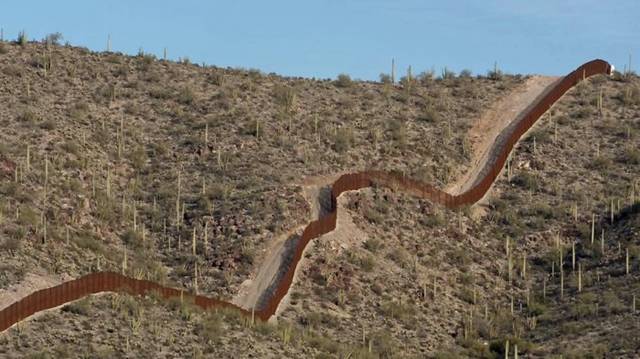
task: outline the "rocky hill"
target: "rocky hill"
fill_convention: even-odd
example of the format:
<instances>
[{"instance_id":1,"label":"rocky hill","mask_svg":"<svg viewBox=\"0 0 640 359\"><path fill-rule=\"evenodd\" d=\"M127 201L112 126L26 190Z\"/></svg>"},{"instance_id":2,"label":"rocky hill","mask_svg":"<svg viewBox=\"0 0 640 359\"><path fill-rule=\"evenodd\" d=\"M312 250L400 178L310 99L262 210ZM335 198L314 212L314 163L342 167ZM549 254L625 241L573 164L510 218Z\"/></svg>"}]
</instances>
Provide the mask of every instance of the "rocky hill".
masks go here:
<instances>
[{"instance_id":1,"label":"rocky hill","mask_svg":"<svg viewBox=\"0 0 640 359\"><path fill-rule=\"evenodd\" d=\"M159 60L147 54L96 53L72 46L1 42L0 47L0 219L0 308L31 292L97 270L112 270L225 299L234 298L247 278L254 278L273 242L296 234L319 209L305 191L305 184L345 172L372 168L397 171L443 188L452 183L473 165L472 127L494 104L525 84L529 76L451 74L407 76L399 84L353 81L345 74L334 81L283 77L254 70L228 69ZM425 357L501 357L506 340L530 357L603 353L632 357L638 349L636 313L633 308L638 287L638 215L633 204L640 195L640 81L636 76L616 74L612 77L598 76L579 85L550 110L512 154L509 167L482 203L455 213L389 189L375 188L345 195L340 202L348 227L313 244L308 250L295 286L276 324L252 324L235 313L223 311L205 313L185 303L107 294L87 298L28 320L0 335L0 351L5 356L96 357Z\"/></svg>"}]
</instances>

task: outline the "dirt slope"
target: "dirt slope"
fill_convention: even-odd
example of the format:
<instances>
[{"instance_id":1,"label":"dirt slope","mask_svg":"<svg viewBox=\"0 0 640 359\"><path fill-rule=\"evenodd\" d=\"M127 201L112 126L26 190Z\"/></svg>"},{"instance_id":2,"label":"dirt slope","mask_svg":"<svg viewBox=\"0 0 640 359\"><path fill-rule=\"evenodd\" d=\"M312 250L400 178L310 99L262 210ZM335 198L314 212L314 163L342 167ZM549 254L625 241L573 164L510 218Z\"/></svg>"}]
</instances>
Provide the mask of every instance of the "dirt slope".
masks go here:
<instances>
[{"instance_id":1,"label":"dirt slope","mask_svg":"<svg viewBox=\"0 0 640 359\"><path fill-rule=\"evenodd\" d=\"M278 237L266 252L255 276L244 281L236 296L232 299L233 303L246 309L259 308L263 300L267 299L273 286L277 283L281 275L286 271L290 258L290 253L294 248L305 226L300 226ZM325 215L330 206L330 185L340 174L333 176L325 176L306 179L302 185L303 189L303 194L310 208L309 221L314 221Z\"/></svg>"},{"instance_id":2,"label":"dirt slope","mask_svg":"<svg viewBox=\"0 0 640 359\"><path fill-rule=\"evenodd\" d=\"M472 146L473 151L471 165L465 174L447 187L446 191L452 194L460 194L471 188L480 175L484 166L490 158L492 148L500 148L496 142L503 131L512 123L519 119L522 113L558 81L560 77L538 76L533 76L483 114L470 130L467 135L467 139Z\"/></svg>"}]
</instances>

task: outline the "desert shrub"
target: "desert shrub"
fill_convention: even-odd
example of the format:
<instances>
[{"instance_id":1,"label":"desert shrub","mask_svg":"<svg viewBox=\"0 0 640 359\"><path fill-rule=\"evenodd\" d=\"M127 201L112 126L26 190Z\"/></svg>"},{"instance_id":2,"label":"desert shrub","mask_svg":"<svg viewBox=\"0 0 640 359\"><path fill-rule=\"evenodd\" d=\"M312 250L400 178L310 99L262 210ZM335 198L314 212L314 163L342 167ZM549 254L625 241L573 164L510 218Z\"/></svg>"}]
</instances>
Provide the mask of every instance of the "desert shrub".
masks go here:
<instances>
[{"instance_id":1,"label":"desert shrub","mask_svg":"<svg viewBox=\"0 0 640 359\"><path fill-rule=\"evenodd\" d=\"M84 120L84 119L89 111L89 105L85 102L76 102L69 110L69 115L73 120L77 121Z\"/></svg>"},{"instance_id":2,"label":"desert shrub","mask_svg":"<svg viewBox=\"0 0 640 359\"><path fill-rule=\"evenodd\" d=\"M472 77L472 73L471 70L467 69L464 69L460 72L459 77L464 79L468 79Z\"/></svg>"},{"instance_id":3,"label":"desert shrub","mask_svg":"<svg viewBox=\"0 0 640 359\"><path fill-rule=\"evenodd\" d=\"M419 222L423 225L430 228L436 228L442 226L446 223L446 219L442 211L435 211L434 213L426 215L420 217Z\"/></svg>"},{"instance_id":4,"label":"desert shrub","mask_svg":"<svg viewBox=\"0 0 640 359\"><path fill-rule=\"evenodd\" d=\"M34 124L39 120L38 116L34 112L29 109L27 109L18 115L17 120L22 123L30 125Z\"/></svg>"},{"instance_id":5,"label":"desert shrub","mask_svg":"<svg viewBox=\"0 0 640 359\"><path fill-rule=\"evenodd\" d=\"M55 129L56 123L54 120L48 119L49 120L42 121L39 125L41 129L50 131L51 130Z\"/></svg>"},{"instance_id":6,"label":"desert shrub","mask_svg":"<svg viewBox=\"0 0 640 359\"><path fill-rule=\"evenodd\" d=\"M429 105L422 107L422 111L419 114L417 120L422 121L429 123L437 123L441 121L441 117L439 113L435 110L433 106Z\"/></svg>"},{"instance_id":7,"label":"desert shrub","mask_svg":"<svg viewBox=\"0 0 640 359\"><path fill-rule=\"evenodd\" d=\"M264 76L263 72L259 69L255 68L251 68L247 70L246 69L246 73L251 80L257 81L261 80Z\"/></svg>"},{"instance_id":8,"label":"desert shrub","mask_svg":"<svg viewBox=\"0 0 640 359\"><path fill-rule=\"evenodd\" d=\"M87 233L83 233L74 239L76 243L81 249L87 249L95 253L104 253L103 245L91 235Z\"/></svg>"},{"instance_id":9,"label":"desert shrub","mask_svg":"<svg viewBox=\"0 0 640 359\"><path fill-rule=\"evenodd\" d=\"M379 76L380 82L384 84L390 84L391 82L391 76L389 74L381 73Z\"/></svg>"},{"instance_id":10,"label":"desert shrub","mask_svg":"<svg viewBox=\"0 0 640 359\"><path fill-rule=\"evenodd\" d=\"M411 305L406 303L393 300L389 300L382 303L379 309L381 314L387 318L402 319L415 316L415 308Z\"/></svg>"},{"instance_id":11,"label":"desert shrub","mask_svg":"<svg viewBox=\"0 0 640 359\"><path fill-rule=\"evenodd\" d=\"M16 40L16 43L22 46L26 45L28 43L28 39L27 35L25 31L20 31Z\"/></svg>"},{"instance_id":12,"label":"desert shrub","mask_svg":"<svg viewBox=\"0 0 640 359\"><path fill-rule=\"evenodd\" d=\"M20 66L14 65L10 65L6 66L3 66L2 71L5 75L12 77L22 77L23 71L23 70Z\"/></svg>"},{"instance_id":13,"label":"desert shrub","mask_svg":"<svg viewBox=\"0 0 640 359\"><path fill-rule=\"evenodd\" d=\"M196 334L201 337L202 337L209 343L216 342L223 333L224 329L222 319L217 313L213 312L208 312L204 317L200 323L196 327Z\"/></svg>"},{"instance_id":14,"label":"desert shrub","mask_svg":"<svg viewBox=\"0 0 640 359\"><path fill-rule=\"evenodd\" d=\"M561 114L559 115L557 115L554 119L558 124L559 125L566 125L570 123L571 121L571 120L568 116Z\"/></svg>"},{"instance_id":15,"label":"desert shrub","mask_svg":"<svg viewBox=\"0 0 640 359\"><path fill-rule=\"evenodd\" d=\"M402 122L398 120L392 120L389 124L389 126L393 140L394 140L398 148L404 148L407 144L407 132L406 125Z\"/></svg>"},{"instance_id":16,"label":"desert shrub","mask_svg":"<svg viewBox=\"0 0 640 359\"><path fill-rule=\"evenodd\" d=\"M1 194L8 197L13 197L20 193L19 188L19 187L17 183L13 182L8 182L4 181L6 182L0 183L0 194Z\"/></svg>"},{"instance_id":17,"label":"desert shrub","mask_svg":"<svg viewBox=\"0 0 640 359\"><path fill-rule=\"evenodd\" d=\"M224 74L219 72L212 72L208 77L209 82L214 85L217 86L221 86L224 84L225 78Z\"/></svg>"},{"instance_id":18,"label":"desert shrub","mask_svg":"<svg viewBox=\"0 0 640 359\"><path fill-rule=\"evenodd\" d=\"M334 82L334 84L338 87L343 88L347 88L352 86L353 85L353 81L349 75L345 74L340 74Z\"/></svg>"},{"instance_id":19,"label":"desert shrub","mask_svg":"<svg viewBox=\"0 0 640 359\"><path fill-rule=\"evenodd\" d=\"M159 87L154 87L150 89L149 90L149 95L153 98L161 100L165 100L171 98L172 96L172 92L171 90L167 88L162 86L157 86Z\"/></svg>"},{"instance_id":20,"label":"desert shrub","mask_svg":"<svg viewBox=\"0 0 640 359\"><path fill-rule=\"evenodd\" d=\"M633 146L626 146L623 151L622 155L618 158L618 161L625 164L631 164L636 165L640 164L640 151L639 149Z\"/></svg>"},{"instance_id":21,"label":"desert shrub","mask_svg":"<svg viewBox=\"0 0 640 359\"><path fill-rule=\"evenodd\" d=\"M483 341L475 339L472 337L467 338L461 337L457 337L456 341L460 346L466 349L464 358L474 358L493 359L497 359L497 356L492 353L488 345ZM462 358L457 356L452 356L448 358Z\"/></svg>"},{"instance_id":22,"label":"desert shrub","mask_svg":"<svg viewBox=\"0 0 640 359\"><path fill-rule=\"evenodd\" d=\"M333 147L336 152L343 153L349 150L354 140L354 135L352 130L348 127L342 127L336 131L336 133Z\"/></svg>"},{"instance_id":23,"label":"desert shrub","mask_svg":"<svg viewBox=\"0 0 640 359\"><path fill-rule=\"evenodd\" d=\"M142 244L142 235L139 233L131 229L129 229L123 233L121 238L126 245L135 248L139 248Z\"/></svg>"},{"instance_id":24,"label":"desert shrub","mask_svg":"<svg viewBox=\"0 0 640 359\"><path fill-rule=\"evenodd\" d=\"M88 298L87 298L79 300L64 306L62 309L63 312L73 313L74 314L86 316L89 314L90 307L90 303Z\"/></svg>"},{"instance_id":25,"label":"desert shrub","mask_svg":"<svg viewBox=\"0 0 640 359\"><path fill-rule=\"evenodd\" d=\"M539 181L536 175L528 172L521 172L513 178L513 183L523 188L524 189L534 191L538 190L539 186Z\"/></svg>"},{"instance_id":26,"label":"desert shrub","mask_svg":"<svg viewBox=\"0 0 640 359\"><path fill-rule=\"evenodd\" d=\"M494 69L488 71L487 73L487 77L492 80L497 81L502 80L504 76L503 72L495 66Z\"/></svg>"},{"instance_id":27,"label":"desert shrub","mask_svg":"<svg viewBox=\"0 0 640 359\"><path fill-rule=\"evenodd\" d=\"M548 308L543 304L535 301L531 301L529 305L528 305L526 309L530 316L540 316L547 312Z\"/></svg>"},{"instance_id":28,"label":"desert shrub","mask_svg":"<svg viewBox=\"0 0 640 359\"><path fill-rule=\"evenodd\" d=\"M448 80L455 79L456 75L456 74L454 71L450 70L446 67L442 70L441 78L444 80Z\"/></svg>"},{"instance_id":29,"label":"desert shrub","mask_svg":"<svg viewBox=\"0 0 640 359\"><path fill-rule=\"evenodd\" d=\"M144 72L146 72L150 70L153 64L156 59L155 55L147 53L141 56L138 63L139 69Z\"/></svg>"},{"instance_id":30,"label":"desert shrub","mask_svg":"<svg viewBox=\"0 0 640 359\"><path fill-rule=\"evenodd\" d=\"M130 153L129 158L132 163L134 168L139 171L143 168L147 161L148 157L145 148L141 146L137 146L135 150Z\"/></svg>"},{"instance_id":31,"label":"desert shrub","mask_svg":"<svg viewBox=\"0 0 640 359\"><path fill-rule=\"evenodd\" d=\"M640 104L640 87L636 86L628 86L627 88L620 90L619 94L615 97L619 100L625 105L636 105Z\"/></svg>"},{"instance_id":32,"label":"desert shrub","mask_svg":"<svg viewBox=\"0 0 640 359\"><path fill-rule=\"evenodd\" d=\"M576 225L575 223L576 229L577 234L578 232L579 237L585 240L585 241L590 238L591 228L590 224L584 223L577 223Z\"/></svg>"},{"instance_id":33,"label":"desert shrub","mask_svg":"<svg viewBox=\"0 0 640 359\"><path fill-rule=\"evenodd\" d=\"M406 90L402 92L402 93L404 97L403 101L404 103L408 99L411 92L412 87L411 86L415 83L415 79L413 78L414 77L410 78L406 76L402 76L404 77L401 77L399 82L402 87Z\"/></svg>"},{"instance_id":34,"label":"desert shrub","mask_svg":"<svg viewBox=\"0 0 640 359\"><path fill-rule=\"evenodd\" d=\"M410 260L410 256L409 254L404 248L400 247L395 247L389 252L390 253L386 256L402 268L406 268L409 267Z\"/></svg>"},{"instance_id":35,"label":"desert shrub","mask_svg":"<svg viewBox=\"0 0 640 359\"><path fill-rule=\"evenodd\" d=\"M474 292L472 288L464 287L461 290L459 298L463 301L469 304L474 304Z\"/></svg>"},{"instance_id":36,"label":"desert shrub","mask_svg":"<svg viewBox=\"0 0 640 359\"><path fill-rule=\"evenodd\" d=\"M582 348L577 349L573 349L565 353L564 358L569 359L596 359L607 358L607 354L610 353L609 346L605 343L598 343L600 344L595 344L591 347L586 349Z\"/></svg>"},{"instance_id":37,"label":"desert shrub","mask_svg":"<svg viewBox=\"0 0 640 359\"><path fill-rule=\"evenodd\" d=\"M587 166L589 169L596 170L605 171L611 168L612 164L612 161L608 158L604 156L600 156L593 159L589 162Z\"/></svg>"},{"instance_id":38,"label":"desert shrub","mask_svg":"<svg viewBox=\"0 0 640 359\"><path fill-rule=\"evenodd\" d=\"M322 335L312 335L307 339L310 346L322 352L325 352L333 354L337 354L340 348L338 343L327 337Z\"/></svg>"},{"instance_id":39,"label":"desert shrub","mask_svg":"<svg viewBox=\"0 0 640 359\"><path fill-rule=\"evenodd\" d=\"M272 95L276 103L283 111L287 112L291 112L295 104L296 96L296 90L292 87L284 85L277 85L273 87Z\"/></svg>"},{"instance_id":40,"label":"desert shrub","mask_svg":"<svg viewBox=\"0 0 640 359\"><path fill-rule=\"evenodd\" d=\"M363 212L363 214L364 218L368 220L369 222L377 224L380 224L384 222L384 216L374 208L366 208Z\"/></svg>"},{"instance_id":41,"label":"desert shrub","mask_svg":"<svg viewBox=\"0 0 640 359\"><path fill-rule=\"evenodd\" d=\"M9 51L7 47L4 43L0 42L0 55L8 53L8 51Z\"/></svg>"},{"instance_id":42,"label":"desert shrub","mask_svg":"<svg viewBox=\"0 0 640 359\"><path fill-rule=\"evenodd\" d=\"M547 131L542 129L539 129L534 131L529 135L527 139L529 142L533 142L534 137L535 138L536 144L540 144L547 143L551 142L551 136L550 132Z\"/></svg>"},{"instance_id":43,"label":"desert shrub","mask_svg":"<svg viewBox=\"0 0 640 359\"><path fill-rule=\"evenodd\" d=\"M71 140L66 141L60 145L61 149L70 154L77 155L78 155L79 151L79 146L76 142Z\"/></svg>"},{"instance_id":44,"label":"desert shrub","mask_svg":"<svg viewBox=\"0 0 640 359\"><path fill-rule=\"evenodd\" d=\"M439 351L435 353L433 358L436 359L460 359L464 358L464 357L457 353L452 351Z\"/></svg>"},{"instance_id":45,"label":"desert shrub","mask_svg":"<svg viewBox=\"0 0 640 359\"><path fill-rule=\"evenodd\" d=\"M20 249L22 245L22 241L18 238L12 235L4 240L5 241L0 242L0 251L6 251L10 253L14 253ZM23 237L26 234L23 229L22 234Z\"/></svg>"},{"instance_id":46,"label":"desert shrub","mask_svg":"<svg viewBox=\"0 0 640 359\"><path fill-rule=\"evenodd\" d=\"M419 82L424 86L431 84L435 77L434 71L432 70L428 70L430 71L426 71L422 72L416 77Z\"/></svg>"},{"instance_id":47,"label":"desert shrub","mask_svg":"<svg viewBox=\"0 0 640 359\"><path fill-rule=\"evenodd\" d=\"M512 349L514 345L517 345L520 355L525 354L534 349L534 344L524 339L510 336L510 337L497 338L491 341L489 345L489 349L494 353L498 355L504 354L505 342L508 340Z\"/></svg>"},{"instance_id":48,"label":"desert shrub","mask_svg":"<svg viewBox=\"0 0 640 359\"><path fill-rule=\"evenodd\" d=\"M573 321L569 321L571 322L564 322L560 324L559 333L563 335L572 335L580 333L582 329L582 327L579 322Z\"/></svg>"},{"instance_id":49,"label":"desert shrub","mask_svg":"<svg viewBox=\"0 0 640 359\"><path fill-rule=\"evenodd\" d=\"M100 102L106 104L110 103L112 101L116 98L116 92L117 92L115 84L106 84L96 88L94 94L94 98L96 102Z\"/></svg>"},{"instance_id":50,"label":"desert shrub","mask_svg":"<svg viewBox=\"0 0 640 359\"><path fill-rule=\"evenodd\" d=\"M144 111L141 105L134 103L126 103L124 107L124 112L129 115L139 115L144 113Z\"/></svg>"},{"instance_id":51,"label":"desert shrub","mask_svg":"<svg viewBox=\"0 0 640 359\"><path fill-rule=\"evenodd\" d=\"M257 321L254 326L253 329L258 333L264 336L268 337L273 335L278 332L278 326L267 322Z\"/></svg>"},{"instance_id":52,"label":"desert shrub","mask_svg":"<svg viewBox=\"0 0 640 359\"><path fill-rule=\"evenodd\" d=\"M62 189L66 191L67 192L77 194L83 194L84 192L83 184L82 183L79 179L75 178L70 178L66 181L62 183Z\"/></svg>"},{"instance_id":53,"label":"desert shrub","mask_svg":"<svg viewBox=\"0 0 640 359\"><path fill-rule=\"evenodd\" d=\"M168 144L164 143L153 142L149 144L150 148L149 156L153 157L153 158L157 157L161 157L167 154L169 150L167 145Z\"/></svg>"},{"instance_id":54,"label":"desert shrub","mask_svg":"<svg viewBox=\"0 0 640 359\"><path fill-rule=\"evenodd\" d=\"M569 311L571 318L578 320L578 319L585 318L595 313L595 306L591 304L585 303L577 303L575 304L570 306Z\"/></svg>"},{"instance_id":55,"label":"desert shrub","mask_svg":"<svg viewBox=\"0 0 640 359\"><path fill-rule=\"evenodd\" d=\"M340 325L339 320L335 316L330 313L308 312L308 314L300 320L302 324L309 326L313 328L317 328L321 327L324 328L335 328Z\"/></svg>"},{"instance_id":56,"label":"desert shrub","mask_svg":"<svg viewBox=\"0 0 640 359\"><path fill-rule=\"evenodd\" d=\"M619 298L617 294L610 290L605 292L601 299L603 309L608 313L612 314L616 314L623 313L626 309L624 304Z\"/></svg>"},{"instance_id":57,"label":"desert shrub","mask_svg":"<svg viewBox=\"0 0 640 359\"><path fill-rule=\"evenodd\" d=\"M176 100L180 103L184 105L189 105L193 104L195 98L195 94L193 90L188 86L184 86L186 87L181 88L177 96Z\"/></svg>"},{"instance_id":58,"label":"desert shrub","mask_svg":"<svg viewBox=\"0 0 640 359\"><path fill-rule=\"evenodd\" d=\"M60 41L63 39L63 35L59 32L55 32L47 35L46 36L43 40L47 45L60 45Z\"/></svg>"},{"instance_id":59,"label":"desert shrub","mask_svg":"<svg viewBox=\"0 0 640 359\"><path fill-rule=\"evenodd\" d=\"M571 113L571 117L579 119L583 119L587 118L592 115L593 111L591 107L584 106L580 106L575 110Z\"/></svg>"},{"instance_id":60,"label":"desert shrub","mask_svg":"<svg viewBox=\"0 0 640 359\"><path fill-rule=\"evenodd\" d=\"M449 252L449 257L451 261L452 264L460 266L461 268L465 268L467 266L471 263L471 257L470 259L469 254L466 250L466 249L460 248L455 249Z\"/></svg>"},{"instance_id":61,"label":"desert shrub","mask_svg":"<svg viewBox=\"0 0 640 359\"><path fill-rule=\"evenodd\" d=\"M373 334L373 348L376 353L378 353L381 358L390 358L395 357L397 350L396 345L392 336L389 332L384 330L381 330Z\"/></svg>"},{"instance_id":62,"label":"desert shrub","mask_svg":"<svg viewBox=\"0 0 640 359\"><path fill-rule=\"evenodd\" d=\"M106 62L114 64L120 64L122 60L122 59L120 55L113 53L107 54L104 58Z\"/></svg>"},{"instance_id":63,"label":"desert shrub","mask_svg":"<svg viewBox=\"0 0 640 359\"><path fill-rule=\"evenodd\" d=\"M550 219L559 218L563 215L562 209L557 207L553 207L548 204L544 202L536 202L529 206L525 206L522 210L522 214L527 217L538 217L544 219Z\"/></svg>"},{"instance_id":64,"label":"desert shrub","mask_svg":"<svg viewBox=\"0 0 640 359\"><path fill-rule=\"evenodd\" d=\"M364 248L373 253L376 253L379 249L383 248L384 244L380 239L373 237L364 242Z\"/></svg>"},{"instance_id":65,"label":"desert shrub","mask_svg":"<svg viewBox=\"0 0 640 359\"><path fill-rule=\"evenodd\" d=\"M361 256L359 260L359 265L362 270L366 272L371 272L375 266L375 258L371 255L366 254L368 255Z\"/></svg>"},{"instance_id":66,"label":"desert shrub","mask_svg":"<svg viewBox=\"0 0 640 359\"><path fill-rule=\"evenodd\" d=\"M22 206L19 214L18 223L22 225L26 225L34 227L40 223L40 217L38 213L30 207Z\"/></svg>"}]
</instances>

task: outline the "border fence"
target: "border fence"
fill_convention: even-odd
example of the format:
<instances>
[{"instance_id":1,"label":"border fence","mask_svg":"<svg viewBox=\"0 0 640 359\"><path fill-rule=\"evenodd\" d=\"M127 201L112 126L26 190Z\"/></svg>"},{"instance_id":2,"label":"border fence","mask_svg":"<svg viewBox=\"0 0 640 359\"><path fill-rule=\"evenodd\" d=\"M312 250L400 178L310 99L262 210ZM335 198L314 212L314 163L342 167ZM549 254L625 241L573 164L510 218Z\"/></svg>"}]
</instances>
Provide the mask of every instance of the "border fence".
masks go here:
<instances>
[{"instance_id":1,"label":"border fence","mask_svg":"<svg viewBox=\"0 0 640 359\"><path fill-rule=\"evenodd\" d=\"M513 148L519 140L548 109L571 88L588 77L598 74L610 74L612 66L604 60L594 60L584 64L557 82L522 114L514 125L507 128L506 141L501 147L493 149L493 153L483 171L484 176L467 191L459 195L451 195L429 184L410 179L400 174L380 171L367 171L342 175L331 186L331 210L326 216L307 225L294 250L293 259L263 307L250 311L228 302L186 292L183 290L166 287L150 281L134 279L114 272L97 272L48 288L34 292L0 311L0 332L8 328L35 313L60 306L88 295L103 292L116 292L143 295L155 292L165 298L181 297L191 301L203 309L215 307L235 308L245 315L253 315L262 320L267 320L275 314L280 303L287 294L293 281L296 269L306 247L310 241L334 230L336 226L337 214L337 199L343 192L356 190L376 185L391 186L452 209L473 204L482 199L496 179L504 166Z\"/></svg>"}]
</instances>

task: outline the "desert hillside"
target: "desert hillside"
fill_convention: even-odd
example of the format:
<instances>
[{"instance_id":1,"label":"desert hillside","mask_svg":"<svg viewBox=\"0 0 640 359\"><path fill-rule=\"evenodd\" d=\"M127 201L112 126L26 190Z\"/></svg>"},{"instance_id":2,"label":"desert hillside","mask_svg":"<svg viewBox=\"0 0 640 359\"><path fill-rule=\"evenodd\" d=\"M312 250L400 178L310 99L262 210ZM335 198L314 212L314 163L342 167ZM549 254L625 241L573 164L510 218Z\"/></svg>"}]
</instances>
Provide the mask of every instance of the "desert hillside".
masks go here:
<instances>
[{"instance_id":1,"label":"desert hillside","mask_svg":"<svg viewBox=\"0 0 640 359\"><path fill-rule=\"evenodd\" d=\"M340 174L368 169L395 171L442 188L451 188L476 166L488 144L482 142L494 119L512 117L497 110L496 104L522 93L539 77L491 73L487 75L407 73L399 83L354 81L344 74L334 80L290 78L260 72L161 60L144 53L135 56L41 43L0 42L0 310L29 293L93 272L109 270L240 303L274 254L274 244L295 241L306 224L324 212L327 186ZM637 202L640 196L640 79L633 74L597 75L579 84L550 109L513 151L507 167L482 202L455 212L391 188L375 187L340 196L338 228L310 245L276 323L253 323L233 311L203 311L187 302L113 294L98 294L38 315L0 334L0 354L9 357L168 357L315 357L320 358L503 357L507 340L523 357L633 357L640 349L636 304L640 271L640 227Z\"/></svg>"}]
</instances>

